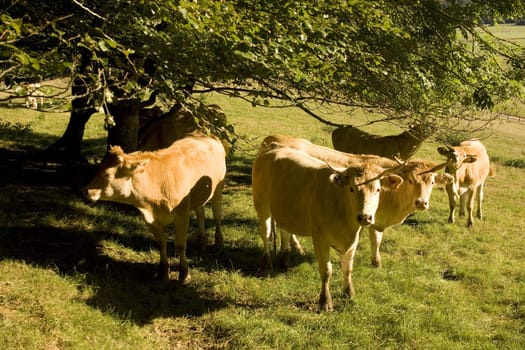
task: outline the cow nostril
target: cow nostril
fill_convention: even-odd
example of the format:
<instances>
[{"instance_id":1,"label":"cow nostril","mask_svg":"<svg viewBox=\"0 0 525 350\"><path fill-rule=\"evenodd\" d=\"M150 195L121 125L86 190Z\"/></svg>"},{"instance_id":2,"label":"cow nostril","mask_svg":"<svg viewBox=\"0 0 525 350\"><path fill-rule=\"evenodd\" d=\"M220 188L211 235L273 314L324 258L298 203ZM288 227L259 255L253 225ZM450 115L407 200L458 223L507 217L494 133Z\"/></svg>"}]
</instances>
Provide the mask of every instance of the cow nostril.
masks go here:
<instances>
[{"instance_id":1,"label":"cow nostril","mask_svg":"<svg viewBox=\"0 0 525 350\"><path fill-rule=\"evenodd\" d=\"M415 203L416 207L424 207L424 208L428 207L428 201L424 201L424 200L417 199Z\"/></svg>"},{"instance_id":2,"label":"cow nostril","mask_svg":"<svg viewBox=\"0 0 525 350\"><path fill-rule=\"evenodd\" d=\"M373 216L368 214L359 214L357 218L360 223L365 224L369 224L373 222Z\"/></svg>"}]
</instances>

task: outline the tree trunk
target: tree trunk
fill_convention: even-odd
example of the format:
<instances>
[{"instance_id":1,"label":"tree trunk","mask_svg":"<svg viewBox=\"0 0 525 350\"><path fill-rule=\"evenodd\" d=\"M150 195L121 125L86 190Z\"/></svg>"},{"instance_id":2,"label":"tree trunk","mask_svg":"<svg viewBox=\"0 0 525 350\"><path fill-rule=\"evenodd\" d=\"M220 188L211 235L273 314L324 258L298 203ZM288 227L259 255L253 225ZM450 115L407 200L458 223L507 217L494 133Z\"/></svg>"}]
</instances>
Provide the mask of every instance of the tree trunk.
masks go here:
<instances>
[{"instance_id":1,"label":"tree trunk","mask_svg":"<svg viewBox=\"0 0 525 350\"><path fill-rule=\"evenodd\" d=\"M72 110L68 124L63 136L46 150L47 154L67 160L72 160L80 158L81 152L81 145L86 124L90 118L92 114L96 112L93 101L87 93L88 89L85 80L77 77L74 81L72 87L72 94L73 98L72 103Z\"/></svg>"},{"instance_id":2,"label":"tree trunk","mask_svg":"<svg viewBox=\"0 0 525 350\"><path fill-rule=\"evenodd\" d=\"M113 117L116 125L109 129L108 142L108 146L120 145L126 153L132 152L137 150L139 122L140 101L135 99L129 100L125 99L112 104L108 105L108 111Z\"/></svg>"},{"instance_id":3,"label":"tree trunk","mask_svg":"<svg viewBox=\"0 0 525 350\"><path fill-rule=\"evenodd\" d=\"M90 118L92 114L96 112L93 96L89 92L89 86L93 83L93 79L90 74L94 69L89 52L80 51L80 55L79 68L74 78L71 90L72 98L72 109L68 125L63 135L60 139L45 150L46 154L51 156L60 158L64 160L70 160L79 159L81 154L81 145L86 124Z\"/></svg>"}]
</instances>

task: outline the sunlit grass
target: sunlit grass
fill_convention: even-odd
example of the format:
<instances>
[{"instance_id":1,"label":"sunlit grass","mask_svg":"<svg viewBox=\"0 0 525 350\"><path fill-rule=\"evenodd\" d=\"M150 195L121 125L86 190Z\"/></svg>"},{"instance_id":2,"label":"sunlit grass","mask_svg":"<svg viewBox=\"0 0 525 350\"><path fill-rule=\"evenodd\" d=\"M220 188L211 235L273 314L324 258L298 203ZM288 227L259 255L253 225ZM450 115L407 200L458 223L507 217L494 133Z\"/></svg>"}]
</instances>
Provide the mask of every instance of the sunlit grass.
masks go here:
<instances>
[{"instance_id":1,"label":"sunlit grass","mask_svg":"<svg viewBox=\"0 0 525 350\"><path fill-rule=\"evenodd\" d=\"M213 247L204 255L198 254L194 222L189 236L188 251L192 280L184 287L173 281L165 283L151 280L159 256L154 242L136 209L108 203L89 205L82 203L75 188L59 184L73 182L71 176L83 176L83 169L72 173L56 171L39 163L24 163L13 160L4 163L0 202L0 342L1 348L46 349L195 349L199 348L324 349L520 349L525 347L525 311L524 307L525 265L525 193L523 168L505 165L508 161L523 159L525 148L525 125L505 121L495 127L492 135L483 141L498 164L497 176L488 180L485 194L485 220L475 220L473 229L467 229L464 217L453 225L447 225L448 203L445 191L435 189L430 210L416 213L404 224L387 229L381 251L384 267L378 270L370 266L370 250L366 230L361 237L353 274L357 297L351 302L343 297L338 255L333 253L334 274L331 285L335 312L318 313L317 303L320 281L310 238L300 238L307 255L293 254L291 268L286 271L276 269L268 275L261 272L262 245L251 197L251 166L259 144L266 135L279 132L309 139L330 147L330 128L312 119L296 109L265 109L222 96L215 96L208 101L220 104L242 138L239 148L228 162L228 175L224 198L223 230L226 248L220 251ZM3 119L32 126L21 138L15 131L2 134L1 149L39 149L59 138L67 123L67 117L27 115L25 110L14 113L10 109ZM105 133L102 118L97 115L88 125L87 138L103 150ZM436 142L426 142L416 156L440 161ZM387 123L374 124L374 132L385 134L400 132L398 128ZM212 221L207 219L208 233L212 231Z\"/></svg>"}]
</instances>

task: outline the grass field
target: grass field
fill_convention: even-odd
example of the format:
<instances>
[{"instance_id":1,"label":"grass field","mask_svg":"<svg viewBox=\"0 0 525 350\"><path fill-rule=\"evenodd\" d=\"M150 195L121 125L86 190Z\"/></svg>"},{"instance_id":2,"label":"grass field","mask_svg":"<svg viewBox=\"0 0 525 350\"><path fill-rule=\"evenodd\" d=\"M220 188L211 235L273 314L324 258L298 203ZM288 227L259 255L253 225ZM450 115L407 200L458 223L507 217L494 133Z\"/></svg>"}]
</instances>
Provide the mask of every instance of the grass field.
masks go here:
<instances>
[{"instance_id":1,"label":"grass field","mask_svg":"<svg viewBox=\"0 0 525 350\"><path fill-rule=\"evenodd\" d=\"M354 268L355 302L343 299L338 255L333 254L334 274L331 285L335 310L331 313L318 313L317 306L320 281L310 239L302 238L307 256L294 255L289 271L277 270L267 277L261 274L262 245L251 200L250 171L257 147L264 136L278 132L306 138L323 145L330 145L330 129L294 109L273 109L253 108L248 103L215 95L209 102L221 105L240 136L239 148L228 162L228 179L224 201L224 220L225 250L212 249L204 256L198 257L194 225L190 237L188 251L192 281L181 288L175 281L158 282L151 280L158 258L156 246L138 213L133 208L107 203L88 206L81 201L78 190L91 176L93 168L82 164L63 165L40 160L32 155L62 135L68 115L43 113L24 109L0 109L0 239L0 347L6 349L313 349L525 349L525 191L524 187L525 125L504 121L494 127L492 135L483 141L498 166L497 176L488 180L485 199L485 220L475 221L473 229L466 229L464 218L453 225L446 224L448 205L445 192L441 189L434 191L430 210L416 213L404 224L387 229L382 247L383 269L370 267L370 251L366 233L361 239ZM104 154L104 134L102 116L94 116L87 127L85 149L89 157ZM440 161L436 142L426 142L417 156ZM375 124L367 130L384 134L401 132L393 125Z\"/></svg>"}]
</instances>

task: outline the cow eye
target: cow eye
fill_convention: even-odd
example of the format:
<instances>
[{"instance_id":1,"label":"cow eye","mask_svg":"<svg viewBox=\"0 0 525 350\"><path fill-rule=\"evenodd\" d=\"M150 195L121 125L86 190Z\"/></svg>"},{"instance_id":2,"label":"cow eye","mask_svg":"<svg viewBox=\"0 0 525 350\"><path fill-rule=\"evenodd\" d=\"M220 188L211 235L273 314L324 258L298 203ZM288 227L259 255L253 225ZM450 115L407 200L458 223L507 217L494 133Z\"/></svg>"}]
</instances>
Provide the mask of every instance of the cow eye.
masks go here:
<instances>
[{"instance_id":1,"label":"cow eye","mask_svg":"<svg viewBox=\"0 0 525 350\"><path fill-rule=\"evenodd\" d=\"M381 190L379 187L376 191L376 192L380 192Z\"/></svg>"},{"instance_id":2,"label":"cow eye","mask_svg":"<svg viewBox=\"0 0 525 350\"><path fill-rule=\"evenodd\" d=\"M355 192L354 188L352 187L350 187L350 192L353 192L351 193Z\"/></svg>"},{"instance_id":3,"label":"cow eye","mask_svg":"<svg viewBox=\"0 0 525 350\"><path fill-rule=\"evenodd\" d=\"M414 181L411 179L408 180L410 184L414 184Z\"/></svg>"}]
</instances>

